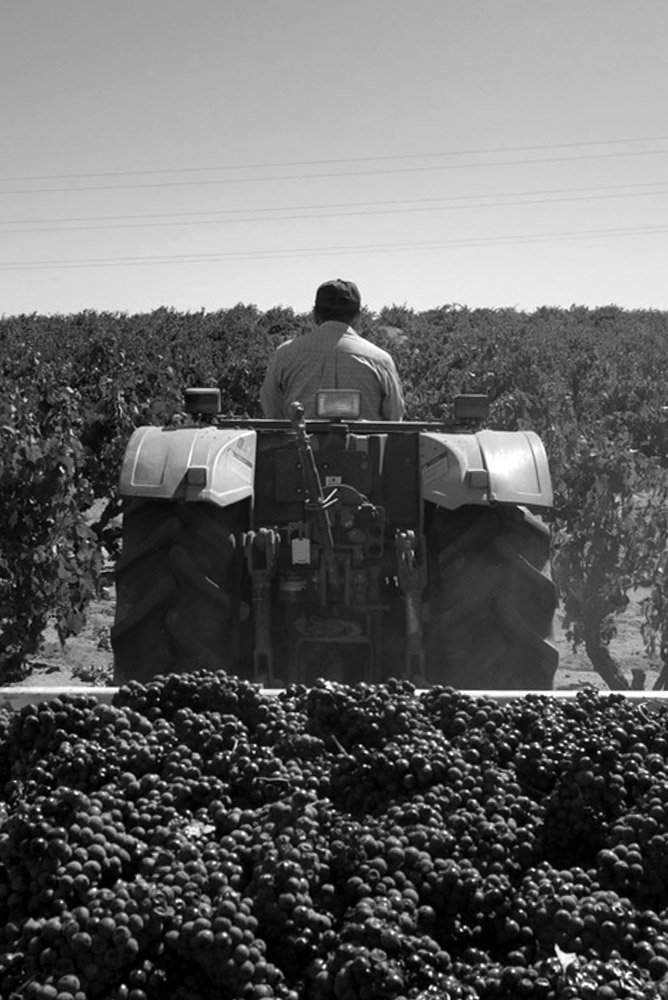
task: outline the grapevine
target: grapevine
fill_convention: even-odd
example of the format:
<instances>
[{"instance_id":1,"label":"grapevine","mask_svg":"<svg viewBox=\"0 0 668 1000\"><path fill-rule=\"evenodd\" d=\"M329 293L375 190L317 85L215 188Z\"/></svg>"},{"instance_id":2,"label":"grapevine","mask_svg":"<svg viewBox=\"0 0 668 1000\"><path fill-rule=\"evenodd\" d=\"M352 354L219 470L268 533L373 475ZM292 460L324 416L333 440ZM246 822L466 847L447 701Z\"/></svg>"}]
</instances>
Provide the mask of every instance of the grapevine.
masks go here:
<instances>
[{"instance_id":1,"label":"grapevine","mask_svg":"<svg viewBox=\"0 0 668 1000\"><path fill-rule=\"evenodd\" d=\"M616 621L634 585L653 587L648 606L647 645L662 649L665 620L662 578L668 424L662 381L655 374L666 369L666 313L615 309L538 309L530 315L513 309L489 310L447 305L420 313L397 305L361 315L361 332L388 347L395 356L411 418L440 420L450 415L454 396L461 392L485 392L491 400L491 428L538 431L546 445L555 491L555 509L550 516L555 544L555 575L573 643L582 645L608 684L620 687L627 683L611 653ZM136 315L85 312L71 316L0 317L0 498L11 515L0 526L0 666L6 681L27 671L48 617L55 616L62 639L80 629L105 555L119 558L117 479L126 443L135 426L178 421L185 386L218 385L225 414L257 416L259 387L270 354L279 343L307 329L310 318L279 307L262 312L250 304L231 309L186 315L167 309ZM95 500L97 513L92 525L84 516Z\"/></svg>"}]
</instances>

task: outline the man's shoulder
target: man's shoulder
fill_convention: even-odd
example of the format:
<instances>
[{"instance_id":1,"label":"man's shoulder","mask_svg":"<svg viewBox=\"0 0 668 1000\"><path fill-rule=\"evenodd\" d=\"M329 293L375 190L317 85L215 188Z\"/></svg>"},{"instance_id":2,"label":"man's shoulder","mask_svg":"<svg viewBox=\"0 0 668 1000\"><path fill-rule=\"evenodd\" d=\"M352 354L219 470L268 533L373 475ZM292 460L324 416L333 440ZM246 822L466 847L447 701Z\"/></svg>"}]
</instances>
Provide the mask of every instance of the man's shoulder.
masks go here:
<instances>
[{"instance_id":1,"label":"man's shoulder","mask_svg":"<svg viewBox=\"0 0 668 1000\"><path fill-rule=\"evenodd\" d=\"M276 349L282 351L287 350L298 349L312 343L318 343L317 329L305 329L289 339L280 343Z\"/></svg>"},{"instance_id":2,"label":"man's shoulder","mask_svg":"<svg viewBox=\"0 0 668 1000\"><path fill-rule=\"evenodd\" d=\"M300 335L280 343L275 350L275 359L280 360L286 360L290 355L299 350L304 336Z\"/></svg>"},{"instance_id":3,"label":"man's shoulder","mask_svg":"<svg viewBox=\"0 0 668 1000\"><path fill-rule=\"evenodd\" d=\"M282 342L276 347L276 351L283 351L288 348L298 339L295 337Z\"/></svg>"},{"instance_id":4,"label":"man's shoulder","mask_svg":"<svg viewBox=\"0 0 668 1000\"><path fill-rule=\"evenodd\" d=\"M355 331L351 329L347 332L351 337L350 341L354 346L355 350L368 357L386 363L393 363L393 359L389 352L372 342L363 337Z\"/></svg>"}]
</instances>

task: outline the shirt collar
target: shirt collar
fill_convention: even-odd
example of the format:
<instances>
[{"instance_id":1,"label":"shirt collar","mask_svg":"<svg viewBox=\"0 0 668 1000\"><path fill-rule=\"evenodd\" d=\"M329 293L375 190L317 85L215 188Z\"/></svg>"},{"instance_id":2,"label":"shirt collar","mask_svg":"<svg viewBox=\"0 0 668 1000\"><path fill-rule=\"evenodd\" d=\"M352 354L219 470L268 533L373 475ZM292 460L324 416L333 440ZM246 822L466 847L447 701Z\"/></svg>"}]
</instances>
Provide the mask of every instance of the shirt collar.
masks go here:
<instances>
[{"instance_id":1,"label":"shirt collar","mask_svg":"<svg viewBox=\"0 0 668 1000\"><path fill-rule=\"evenodd\" d=\"M345 322L330 320L323 323L318 326L316 331L319 336L324 336L339 337L345 334L357 336L356 331Z\"/></svg>"}]
</instances>

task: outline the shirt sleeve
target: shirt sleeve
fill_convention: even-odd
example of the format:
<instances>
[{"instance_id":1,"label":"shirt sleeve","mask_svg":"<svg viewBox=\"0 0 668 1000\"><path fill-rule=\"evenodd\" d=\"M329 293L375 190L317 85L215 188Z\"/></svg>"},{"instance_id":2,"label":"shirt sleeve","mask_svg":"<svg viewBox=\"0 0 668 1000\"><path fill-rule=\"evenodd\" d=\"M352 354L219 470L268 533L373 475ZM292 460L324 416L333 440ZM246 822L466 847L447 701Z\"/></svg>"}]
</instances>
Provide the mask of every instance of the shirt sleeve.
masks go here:
<instances>
[{"instance_id":1,"label":"shirt sleeve","mask_svg":"<svg viewBox=\"0 0 668 1000\"><path fill-rule=\"evenodd\" d=\"M280 387L280 370L276 352L270 359L260 393L260 399L261 407L264 417L270 419L283 419L284 415Z\"/></svg>"},{"instance_id":2,"label":"shirt sleeve","mask_svg":"<svg viewBox=\"0 0 668 1000\"><path fill-rule=\"evenodd\" d=\"M381 406L382 419L398 421L403 419L405 411L405 405L401 385L394 361L390 355L387 366L386 389Z\"/></svg>"}]
</instances>

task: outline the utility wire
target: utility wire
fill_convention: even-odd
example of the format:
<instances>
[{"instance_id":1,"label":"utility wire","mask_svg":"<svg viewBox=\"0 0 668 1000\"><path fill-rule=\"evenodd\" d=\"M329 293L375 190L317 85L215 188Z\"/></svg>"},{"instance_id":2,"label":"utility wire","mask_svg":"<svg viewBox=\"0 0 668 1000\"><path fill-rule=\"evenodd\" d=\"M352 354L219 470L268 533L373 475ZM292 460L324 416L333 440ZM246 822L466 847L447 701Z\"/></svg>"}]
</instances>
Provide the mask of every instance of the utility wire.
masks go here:
<instances>
[{"instance_id":1,"label":"utility wire","mask_svg":"<svg viewBox=\"0 0 668 1000\"><path fill-rule=\"evenodd\" d=\"M0 183L45 180L57 180L141 175L255 169L268 169L324 165L343 163L392 161L404 159L417 159L462 156L490 155L519 152L529 152L553 149L565 149L668 141L668 136L650 136L644 137L592 140L577 142L542 144L535 144L477 149L352 157L253 163L195 167L178 167L114 171L85 172L53 174L12 176L0 178Z\"/></svg>"},{"instance_id":2,"label":"utility wire","mask_svg":"<svg viewBox=\"0 0 668 1000\"><path fill-rule=\"evenodd\" d=\"M661 195L668 193L665 189L666 182L648 182L637 184L610 185L597 188L590 187L511 192L507 193L453 196L449 198L424 198L380 200L365 202L326 203L272 208L231 209L194 212L184 212L33 219L0 220L0 227L35 227L3 229L8 233L66 232L84 230L134 228L232 222L285 221L333 217L326 212L342 212L347 216L421 212L554 203ZM227 218L247 211L253 212L254 218ZM318 214L275 215L286 211L297 212L314 212ZM507 200L491 201L492 198L522 200ZM93 225L77 225L80 223L93 223Z\"/></svg>"},{"instance_id":3,"label":"utility wire","mask_svg":"<svg viewBox=\"0 0 668 1000\"><path fill-rule=\"evenodd\" d=\"M275 250L127 257L112 257L88 259L4 262L0 261L0 270L77 269L95 267L111 267L195 263L227 261L281 259L383 253L427 251L464 247L478 247L512 245L648 235L668 234L668 226L654 226L613 229L572 231L560 233L524 234L456 240L408 243L355 245L329 247L289 248Z\"/></svg>"},{"instance_id":4,"label":"utility wire","mask_svg":"<svg viewBox=\"0 0 668 1000\"><path fill-rule=\"evenodd\" d=\"M138 222L114 222L98 224L59 226L46 225L9 229L0 229L0 234L21 234L83 232L136 229L211 226L228 226L240 224L278 222L323 219L333 219L428 213L548 204L559 204L577 202L668 195L668 189L661 191L622 192L592 195L578 195L569 197L538 198L483 202L472 204L432 204L420 207L362 208L355 210L336 209L336 213L314 212L296 215L253 216L230 218L191 218L198 213L185 213L192 217L186 220ZM269 211L280 212L285 210L275 209Z\"/></svg>"},{"instance_id":5,"label":"utility wire","mask_svg":"<svg viewBox=\"0 0 668 1000\"><path fill-rule=\"evenodd\" d=\"M94 185L79 187L24 188L0 190L0 196L90 192L99 191L153 189L172 187L195 187L240 184L253 184L315 179L327 179L351 177L425 173L482 168L548 164L556 163L668 154L668 148L661 149L611 153L596 153L571 156L561 156L536 159L522 159L451 164L441 164L434 166L400 167L378 170L360 170L238 178L219 178L212 180L184 180Z\"/></svg>"}]
</instances>

